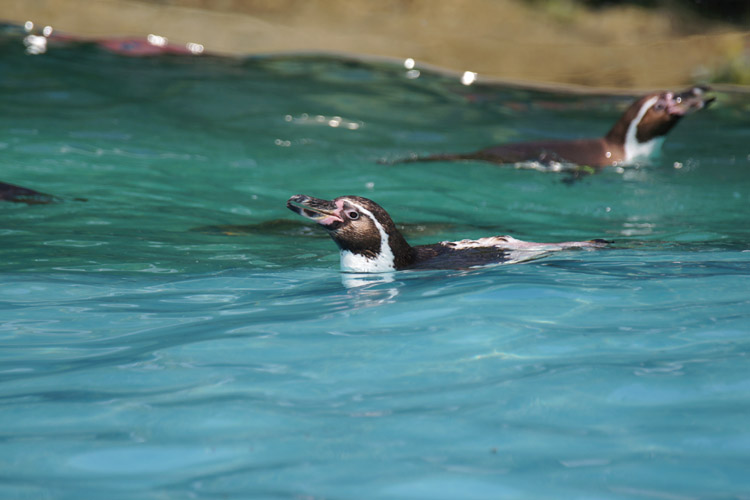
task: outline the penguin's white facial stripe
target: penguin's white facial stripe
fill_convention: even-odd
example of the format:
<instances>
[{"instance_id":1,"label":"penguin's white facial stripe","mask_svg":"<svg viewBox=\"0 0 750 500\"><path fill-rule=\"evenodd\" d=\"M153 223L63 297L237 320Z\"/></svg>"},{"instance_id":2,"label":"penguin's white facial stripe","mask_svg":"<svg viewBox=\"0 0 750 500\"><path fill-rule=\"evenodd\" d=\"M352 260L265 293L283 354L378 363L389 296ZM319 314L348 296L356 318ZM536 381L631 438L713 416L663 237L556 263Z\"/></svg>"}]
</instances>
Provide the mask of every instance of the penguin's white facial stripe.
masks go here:
<instances>
[{"instance_id":1,"label":"penguin's white facial stripe","mask_svg":"<svg viewBox=\"0 0 750 500\"><path fill-rule=\"evenodd\" d=\"M379 233L380 239L380 249L376 256L372 258L346 250L341 251L341 267L343 271L356 272L385 272L395 270L395 258L389 243L389 237L383 226L371 212L360 205L347 200L347 203L356 209L361 215L369 218Z\"/></svg>"},{"instance_id":2,"label":"penguin's white facial stripe","mask_svg":"<svg viewBox=\"0 0 750 500\"><path fill-rule=\"evenodd\" d=\"M657 137L643 143L638 141L637 136L637 129L643 118L650 108L654 106L659 100L659 96L654 96L646 101L642 106L637 115L629 125L626 134L624 149L625 149L625 163L627 164L640 159L647 159L659 152L665 137Z\"/></svg>"}]
</instances>

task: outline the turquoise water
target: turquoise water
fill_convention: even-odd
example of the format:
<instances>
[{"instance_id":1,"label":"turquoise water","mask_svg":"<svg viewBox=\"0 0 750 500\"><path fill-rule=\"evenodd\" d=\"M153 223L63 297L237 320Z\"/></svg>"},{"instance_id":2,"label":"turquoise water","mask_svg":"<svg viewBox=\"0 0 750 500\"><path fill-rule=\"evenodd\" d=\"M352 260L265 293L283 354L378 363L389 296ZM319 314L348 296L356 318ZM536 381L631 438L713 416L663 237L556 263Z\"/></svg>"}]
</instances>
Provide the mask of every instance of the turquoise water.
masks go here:
<instances>
[{"instance_id":1,"label":"turquoise water","mask_svg":"<svg viewBox=\"0 0 750 500\"><path fill-rule=\"evenodd\" d=\"M0 498L58 499L265 498L313 499L746 498L750 495L750 379L747 356L750 349L750 95L719 93L715 107L684 120L672 134L657 165L618 172L612 169L571 184L560 175L474 163L385 166L376 162L415 153L472 150L502 141L603 134L631 99L622 97L572 95L493 86L462 86L457 78L425 73L411 79L400 66L311 57L256 58L124 57L85 44L51 48L45 55L29 56L17 36L0 40L0 179L55 194L64 201L50 205L0 204ZM469 271L402 272L356 282L341 275L333 242L285 208L286 199L297 192L325 198L346 194L366 195L388 209L414 244L508 233L527 240L554 241L603 237L617 242L610 250L559 253L531 263Z\"/></svg>"}]
</instances>

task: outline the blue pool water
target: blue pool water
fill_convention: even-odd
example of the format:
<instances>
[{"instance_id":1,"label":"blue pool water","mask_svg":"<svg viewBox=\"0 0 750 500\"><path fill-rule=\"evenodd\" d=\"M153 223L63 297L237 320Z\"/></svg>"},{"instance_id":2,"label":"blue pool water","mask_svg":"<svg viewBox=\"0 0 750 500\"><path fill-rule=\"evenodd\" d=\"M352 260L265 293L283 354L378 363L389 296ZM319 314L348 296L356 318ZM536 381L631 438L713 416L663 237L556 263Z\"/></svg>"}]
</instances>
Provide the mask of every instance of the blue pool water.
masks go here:
<instances>
[{"instance_id":1,"label":"blue pool water","mask_svg":"<svg viewBox=\"0 0 750 500\"><path fill-rule=\"evenodd\" d=\"M314 57L249 58L123 57L86 44L54 47L41 56L26 55L19 36L0 38L0 179L55 194L63 201L53 205L0 204L0 498L56 499L267 498L309 499L748 498L750 494L750 224L750 95L720 92L715 106L683 121L668 138L661 161L645 168L607 171L570 184L562 175L473 163L388 166L377 162L414 153L472 150L502 141L603 134L631 98L576 95L485 85L462 86L457 78L426 73L411 79L400 65ZM374 199L388 209L414 244L508 233L527 240L556 241L601 237L616 240L612 249L559 253L531 263L467 271L402 272L356 282L339 272L337 252L329 238L285 209L285 200L297 192L325 198L354 193Z\"/></svg>"}]
</instances>

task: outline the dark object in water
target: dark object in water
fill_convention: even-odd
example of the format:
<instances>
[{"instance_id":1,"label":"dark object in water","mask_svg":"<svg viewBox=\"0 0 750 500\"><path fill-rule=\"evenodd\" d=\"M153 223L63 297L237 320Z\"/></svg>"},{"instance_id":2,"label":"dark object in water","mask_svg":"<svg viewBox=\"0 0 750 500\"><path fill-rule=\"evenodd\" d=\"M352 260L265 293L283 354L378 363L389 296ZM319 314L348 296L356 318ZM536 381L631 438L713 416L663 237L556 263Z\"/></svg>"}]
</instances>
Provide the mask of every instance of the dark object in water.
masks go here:
<instances>
[{"instance_id":1,"label":"dark object in water","mask_svg":"<svg viewBox=\"0 0 750 500\"><path fill-rule=\"evenodd\" d=\"M623 166L651 160L659 154L666 135L684 116L707 106L716 99L704 95L710 89L706 87L693 87L680 93L664 92L651 94L641 97L630 106L604 137L572 140L555 140L513 143L495 146L470 153L444 154L411 157L391 162L402 163L471 160L484 161L500 164L515 164L520 167L526 166L546 170L568 170L578 167L590 167L590 171L580 173L593 173L607 166Z\"/></svg>"},{"instance_id":2,"label":"dark object in water","mask_svg":"<svg viewBox=\"0 0 750 500\"><path fill-rule=\"evenodd\" d=\"M212 235L234 236L251 235L284 236L290 236L294 237L301 236L317 238L325 238L326 234L316 230L308 224L302 221L283 219L274 219L253 224L228 224L201 226L191 229L191 231ZM447 223L428 222L416 223L403 223L395 222L396 228L405 235L410 237L431 236L448 233L475 231L481 229L497 229L480 226L472 226Z\"/></svg>"},{"instance_id":3,"label":"dark object in water","mask_svg":"<svg viewBox=\"0 0 750 500\"><path fill-rule=\"evenodd\" d=\"M53 196L27 188L3 182L0 182L0 200L14 202L30 204L48 204L58 200Z\"/></svg>"}]
</instances>

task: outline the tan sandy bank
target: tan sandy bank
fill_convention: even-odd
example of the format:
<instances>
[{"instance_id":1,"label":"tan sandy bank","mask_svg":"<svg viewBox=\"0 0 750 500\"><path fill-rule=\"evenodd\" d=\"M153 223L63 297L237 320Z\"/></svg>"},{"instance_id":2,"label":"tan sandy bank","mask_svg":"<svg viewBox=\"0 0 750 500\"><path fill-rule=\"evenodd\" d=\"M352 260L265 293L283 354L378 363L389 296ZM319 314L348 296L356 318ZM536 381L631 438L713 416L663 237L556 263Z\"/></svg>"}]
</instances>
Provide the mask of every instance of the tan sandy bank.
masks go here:
<instances>
[{"instance_id":1,"label":"tan sandy bank","mask_svg":"<svg viewBox=\"0 0 750 500\"><path fill-rule=\"evenodd\" d=\"M513 0L159 0L145 1L117 0L36 0L32 1L0 0L1 18L20 24L28 20L79 36L146 36L153 33L165 37L172 43L200 43L207 52L226 54L258 54L300 52L342 53L415 60L417 65L428 64L458 72L473 71L481 78L628 89L682 86L710 78L728 61L741 56L750 46L750 33L733 27L690 18L670 11L622 7L592 12L570 5L566 8L535 7Z\"/></svg>"}]
</instances>

